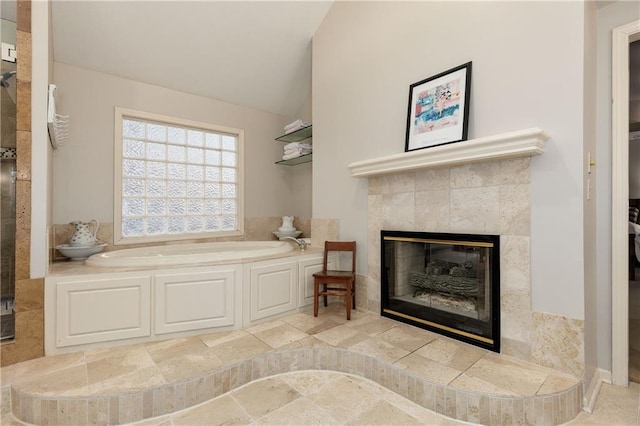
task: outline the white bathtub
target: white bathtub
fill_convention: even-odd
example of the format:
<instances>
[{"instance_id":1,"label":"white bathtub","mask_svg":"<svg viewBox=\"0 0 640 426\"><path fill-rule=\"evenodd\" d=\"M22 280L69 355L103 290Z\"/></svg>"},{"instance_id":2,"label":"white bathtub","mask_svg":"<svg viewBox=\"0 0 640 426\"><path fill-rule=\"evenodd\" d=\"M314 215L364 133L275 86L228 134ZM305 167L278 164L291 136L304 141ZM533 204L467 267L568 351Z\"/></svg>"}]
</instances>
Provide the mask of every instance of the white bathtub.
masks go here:
<instances>
[{"instance_id":1,"label":"white bathtub","mask_svg":"<svg viewBox=\"0 0 640 426\"><path fill-rule=\"evenodd\" d=\"M88 258L85 263L90 266L109 267L113 268L126 267L143 267L189 265L216 262L231 262L284 254L293 250L293 245L284 241L239 241L233 242L198 243L147 247L112 251L94 255Z\"/></svg>"}]
</instances>

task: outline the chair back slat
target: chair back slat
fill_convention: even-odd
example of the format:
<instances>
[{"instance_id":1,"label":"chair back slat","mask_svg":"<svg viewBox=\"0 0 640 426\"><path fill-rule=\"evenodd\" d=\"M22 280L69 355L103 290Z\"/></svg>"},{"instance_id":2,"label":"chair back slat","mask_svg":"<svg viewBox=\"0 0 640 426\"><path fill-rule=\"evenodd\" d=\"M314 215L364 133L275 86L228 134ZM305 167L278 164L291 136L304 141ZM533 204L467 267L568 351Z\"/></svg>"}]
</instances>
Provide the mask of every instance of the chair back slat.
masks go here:
<instances>
[{"instance_id":1,"label":"chair back slat","mask_svg":"<svg viewBox=\"0 0 640 426\"><path fill-rule=\"evenodd\" d=\"M325 244L323 260L323 271L327 272L328 268L328 262L329 252L351 252L352 263L350 271L355 273L356 269L356 241L325 241Z\"/></svg>"}]
</instances>

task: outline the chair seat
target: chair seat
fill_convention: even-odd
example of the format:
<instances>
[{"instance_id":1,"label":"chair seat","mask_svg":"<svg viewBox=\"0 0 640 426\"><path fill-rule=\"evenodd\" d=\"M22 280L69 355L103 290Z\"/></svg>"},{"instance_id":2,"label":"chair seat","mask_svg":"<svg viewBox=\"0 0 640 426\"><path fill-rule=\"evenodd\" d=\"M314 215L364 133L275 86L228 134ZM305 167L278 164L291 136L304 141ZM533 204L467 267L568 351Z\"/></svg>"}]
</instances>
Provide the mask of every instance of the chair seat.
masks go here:
<instances>
[{"instance_id":1,"label":"chair seat","mask_svg":"<svg viewBox=\"0 0 640 426\"><path fill-rule=\"evenodd\" d=\"M350 271L339 271L330 270L318 272L313 274L313 277L323 279L327 278L344 279L348 279L352 278L355 274Z\"/></svg>"}]
</instances>

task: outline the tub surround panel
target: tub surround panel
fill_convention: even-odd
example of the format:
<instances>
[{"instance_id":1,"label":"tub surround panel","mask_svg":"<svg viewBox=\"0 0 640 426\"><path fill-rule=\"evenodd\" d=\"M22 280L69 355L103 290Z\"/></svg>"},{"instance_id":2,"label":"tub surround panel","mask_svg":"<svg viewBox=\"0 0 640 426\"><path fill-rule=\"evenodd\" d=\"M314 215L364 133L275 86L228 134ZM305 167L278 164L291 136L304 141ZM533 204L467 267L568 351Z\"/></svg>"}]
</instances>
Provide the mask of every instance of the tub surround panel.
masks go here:
<instances>
[{"instance_id":1,"label":"tub surround panel","mask_svg":"<svg viewBox=\"0 0 640 426\"><path fill-rule=\"evenodd\" d=\"M339 240L339 219L315 218L311 218L311 246L324 247L324 242L328 240Z\"/></svg>"},{"instance_id":2,"label":"tub surround panel","mask_svg":"<svg viewBox=\"0 0 640 426\"><path fill-rule=\"evenodd\" d=\"M368 205L368 269L366 281L368 300L367 308L375 312L380 311L380 229L490 234L499 234L501 243L501 319L502 353L574 374L579 374L583 364L582 354L583 322L554 315L533 312L531 306L530 224L531 220L530 183L530 157L522 157L443 167L436 167L392 174L369 174ZM548 339L559 342L556 349L548 351ZM554 325L560 327L561 333L551 336Z\"/></svg>"}]
</instances>

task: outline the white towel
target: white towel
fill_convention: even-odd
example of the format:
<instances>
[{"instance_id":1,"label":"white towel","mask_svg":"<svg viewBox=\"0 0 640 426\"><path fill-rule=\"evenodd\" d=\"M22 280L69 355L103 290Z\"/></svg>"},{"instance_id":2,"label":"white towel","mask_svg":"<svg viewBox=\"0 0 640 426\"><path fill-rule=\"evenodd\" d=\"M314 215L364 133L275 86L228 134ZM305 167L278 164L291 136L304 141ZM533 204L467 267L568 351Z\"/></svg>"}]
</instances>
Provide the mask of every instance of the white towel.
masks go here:
<instances>
[{"instance_id":1,"label":"white towel","mask_svg":"<svg viewBox=\"0 0 640 426\"><path fill-rule=\"evenodd\" d=\"M289 124L284 127L285 132L295 128L299 128L308 126L309 124L299 119Z\"/></svg>"},{"instance_id":2,"label":"white towel","mask_svg":"<svg viewBox=\"0 0 640 426\"><path fill-rule=\"evenodd\" d=\"M312 152L312 150L307 150L297 149L295 150L286 150L284 151L284 155L289 155L294 154L303 155L308 154Z\"/></svg>"},{"instance_id":3,"label":"white towel","mask_svg":"<svg viewBox=\"0 0 640 426\"><path fill-rule=\"evenodd\" d=\"M283 155L282 159L285 160L287 160L299 157L305 155L310 154L310 152L306 153L294 152L295 153L287 154Z\"/></svg>"},{"instance_id":4,"label":"white towel","mask_svg":"<svg viewBox=\"0 0 640 426\"><path fill-rule=\"evenodd\" d=\"M304 148L311 149L312 147L312 145L307 143L297 142L291 142L293 143L286 144L284 147L285 150L290 149Z\"/></svg>"},{"instance_id":5,"label":"white towel","mask_svg":"<svg viewBox=\"0 0 640 426\"><path fill-rule=\"evenodd\" d=\"M306 125L301 125L285 130L285 134L289 134L304 128L308 126Z\"/></svg>"}]
</instances>

